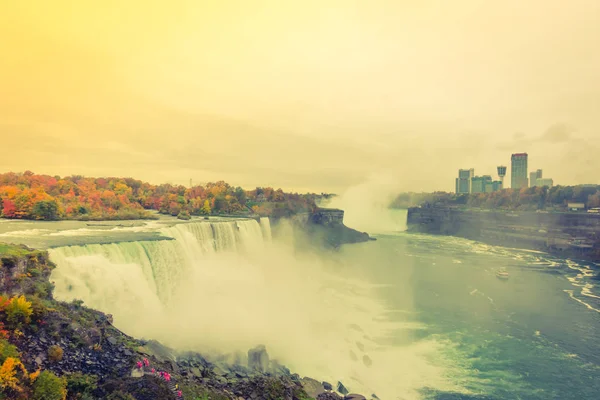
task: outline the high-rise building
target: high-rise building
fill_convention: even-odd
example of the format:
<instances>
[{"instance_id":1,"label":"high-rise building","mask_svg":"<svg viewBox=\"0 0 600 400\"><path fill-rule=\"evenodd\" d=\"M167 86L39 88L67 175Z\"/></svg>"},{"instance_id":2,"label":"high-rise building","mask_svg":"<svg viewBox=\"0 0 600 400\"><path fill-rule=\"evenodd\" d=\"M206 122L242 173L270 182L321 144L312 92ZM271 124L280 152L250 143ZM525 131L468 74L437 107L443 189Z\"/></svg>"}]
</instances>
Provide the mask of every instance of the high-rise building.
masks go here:
<instances>
[{"instance_id":1,"label":"high-rise building","mask_svg":"<svg viewBox=\"0 0 600 400\"><path fill-rule=\"evenodd\" d=\"M471 180L474 175L474 169L472 168L470 169L459 169L458 179L456 177L455 190L457 194L466 194L471 193Z\"/></svg>"},{"instance_id":2,"label":"high-rise building","mask_svg":"<svg viewBox=\"0 0 600 400\"><path fill-rule=\"evenodd\" d=\"M476 176L471 179L471 193L484 193L493 191L493 184L492 179L490 175L485 175L483 176Z\"/></svg>"},{"instance_id":3,"label":"high-rise building","mask_svg":"<svg viewBox=\"0 0 600 400\"><path fill-rule=\"evenodd\" d=\"M503 185L504 179L504 178L506 175L507 167L505 166L498 166L497 169L498 175L500 179L500 183L501 181Z\"/></svg>"},{"instance_id":4,"label":"high-rise building","mask_svg":"<svg viewBox=\"0 0 600 400\"><path fill-rule=\"evenodd\" d=\"M528 187L528 179L527 175L528 171L528 157L527 153L517 153L511 155L511 189L519 189Z\"/></svg>"},{"instance_id":5,"label":"high-rise building","mask_svg":"<svg viewBox=\"0 0 600 400\"><path fill-rule=\"evenodd\" d=\"M532 187L539 186L539 184L537 182L538 180L542 178L542 171L543 170L539 169L534 172L531 172L529 175L529 186Z\"/></svg>"},{"instance_id":6,"label":"high-rise building","mask_svg":"<svg viewBox=\"0 0 600 400\"><path fill-rule=\"evenodd\" d=\"M542 187L544 186L551 187L553 186L553 179L551 178L538 178L536 181L536 185Z\"/></svg>"}]
</instances>

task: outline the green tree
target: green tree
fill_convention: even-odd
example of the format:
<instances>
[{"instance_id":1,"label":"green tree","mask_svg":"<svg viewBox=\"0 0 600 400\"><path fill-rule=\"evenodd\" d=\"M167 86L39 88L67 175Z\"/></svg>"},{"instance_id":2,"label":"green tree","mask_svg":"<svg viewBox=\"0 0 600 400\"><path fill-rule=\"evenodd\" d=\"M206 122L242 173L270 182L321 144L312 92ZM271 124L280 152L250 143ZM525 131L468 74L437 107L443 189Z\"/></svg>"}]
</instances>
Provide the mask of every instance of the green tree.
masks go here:
<instances>
[{"instance_id":1,"label":"green tree","mask_svg":"<svg viewBox=\"0 0 600 400\"><path fill-rule=\"evenodd\" d=\"M35 219L46 220L55 220L59 219L58 205L55 200L43 200L35 203L32 211L32 215Z\"/></svg>"},{"instance_id":2,"label":"green tree","mask_svg":"<svg viewBox=\"0 0 600 400\"><path fill-rule=\"evenodd\" d=\"M243 205L244 204L246 203L246 193L241 187L237 187L235 190L234 195L237 199L239 203Z\"/></svg>"},{"instance_id":3,"label":"green tree","mask_svg":"<svg viewBox=\"0 0 600 400\"><path fill-rule=\"evenodd\" d=\"M214 202L213 211L218 212L226 211L227 207L227 201L223 195L219 195L215 197Z\"/></svg>"},{"instance_id":4,"label":"green tree","mask_svg":"<svg viewBox=\"0 0 600 400\"><path fill-rule=\"evenodd\" d=\"M45 369L36 379L33 386L33 395L32 399L37 400L66 400L66 382L64 378L59 378L51 372Z\"/></svg>"}]
</instances>

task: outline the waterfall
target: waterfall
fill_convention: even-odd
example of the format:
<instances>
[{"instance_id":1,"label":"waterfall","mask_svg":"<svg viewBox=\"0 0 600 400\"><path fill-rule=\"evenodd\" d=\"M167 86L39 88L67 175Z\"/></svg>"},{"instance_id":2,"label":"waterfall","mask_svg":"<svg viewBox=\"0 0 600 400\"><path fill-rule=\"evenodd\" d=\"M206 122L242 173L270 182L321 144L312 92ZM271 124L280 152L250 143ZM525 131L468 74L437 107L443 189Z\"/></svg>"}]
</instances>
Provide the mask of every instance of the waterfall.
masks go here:
<instances>
[{"instance_id":1,"label":"waterfall","mask_svg":"<svg viewBox=\"0 0 600 400\"><path fill-rule=\"evenodd\" d=\"M115 291L119 290L124 293L128 303L143 299L154 298L151 305L167 304L180 285L193 268L197 268L213 254L231 252L251 253L263 249L265 241L270 241L270 236L263 237L264 228L254 220L238 220L226 222L200 222L182 223L163 229L161 233L174 240L125 242L121 243L61 247L50 250L51 257L58 267L51 278L56 281L56 293L57 297L79 298L102 310L106 309L110 298L101 298L108 293L100 293L93 283L100 280L102 275L106 275L111 281Z\"/></svg>"},{"instance_id":2,"label":"waterfall","mask_svg":"<svg viewBox=\"0 0 600 400\"><path fill-rule=\"evenodd\" d=\"M115 326L134 337L157 340L176 349L223 353L245 352L258 344L265 344L273 357L302 375L318 377L328 381L342 380L348 388L366 392L383 392L378 385L381 376L392 382L398 377L387 358L381 358L381 368L376 369L379 344L371 338L383 337L397 326L386 319L386 304L371 296L374 288L368 283L337 272L346 262L336 257L345 256L343 252L328 254L298 253L285 242L272 242L269 218L263 218L258 221L251 219L177 222L157 230L171 240L140 241L67 246L50 249L50 258L57 266L50 279L55 283L54 297L60 301L82 300L85 305L113 315ZM372 368L364 364L362 357L356 358L355 353L359 342L367 348L375 364ZM386 348L380 352L391 360L403 359L404 355Z\"/></svg>"},{"instance_id":3,"label":"waterfall","mask_svg":"<svg viewBox=\"0 0 600 400\"><path fill-rule=\"evenodd\" d=\"M267 242L271 242L272 240L272 235L270 222L269 218L265 217L261 217L260 220L260 224L262 231L263 237Z\"/></svg>"}]
</instances>

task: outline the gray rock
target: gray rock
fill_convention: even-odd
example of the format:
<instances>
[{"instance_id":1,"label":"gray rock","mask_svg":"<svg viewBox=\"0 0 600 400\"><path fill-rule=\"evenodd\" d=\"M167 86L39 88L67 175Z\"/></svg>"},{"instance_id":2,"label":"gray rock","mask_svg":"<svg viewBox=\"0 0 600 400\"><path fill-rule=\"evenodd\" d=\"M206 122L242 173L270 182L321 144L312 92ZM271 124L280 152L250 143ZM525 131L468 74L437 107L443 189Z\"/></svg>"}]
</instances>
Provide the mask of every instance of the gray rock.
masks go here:
<instances>
[{"instance_id":1,"label":"gray rock","mask_svg":"<svg viewBox=\"0 0 600 400\"><path fill-rule=\"evenodd\" d=\"M226 376L227 374L227 372L223 370L223 369L218 366L214 366L213 369L213 373L217 376Z\"/></svg>"},{"instance_id":2,"label":"gray rock","mask_svg":"<svg viewBox=\"0 0 600 400\"><path fill-rule=\"evenodd\" d=\"M344 400L365 400L367 399L363 396L358 394L349 394L344 397Z\"/></svg>"},{"instance_id":3,"label":"gray rock","mask_svg":"<svg viewBox=\"0 0 600 400\"><path fill-rule=\"evenodd\" d=\"M380 400L378 396L376 394L372 394L371 397L375 400Z\"/></svg>"},{"instance_id":4,"label":"gray rock","mask_svg":"<svg viewBox=\"0 0 600 400\"><path fill-rule=\"evenodd\" d=\"M291 373L289 369L275 360L271 360L270 367L270 372L276 375L278 375L289 376Z\"/></svg>"},{"instance_id":5,"label":"gray rock","mask_svg":"<svg viewBox=\"0 0 600 400\"><path fill-rule=\"evenodd\" d=\"M305 391L311 398L315 398L320 394L325 392L325 389L321 383L316 380L311 378L306 377L301 380L302 386Z\"/></svg>"},{"instance_id":6,"label":"gray rock","mask_svg":"<svg viewBox=\"0 0 600 400\"><path fill-rule=\"evenodd\" d=\"M117 341L117 339L113 337L110 337L106 340L112 345L116 345Z\"/></svg>"},{"instance_id":7,"label":"gray rock","mask_svg":"<svg viewBox=\"0 0 600 400\"><path fill-rule=\"evenodd\" d=\"M269 367L269 357L267 353L266 349L264 345L260 345L248 351L248 368L256 370L262 372L266 372Z\"/></svg>"},{"instance_id":8,"label":"gray rock","mask_svg":"<svg viewBox=\"0 0 600 400\"><path fill-rule=\"evenodd\" d=\"M330 383L326 382L322 382L323 387L325 390L329 390L329 391L333 390L333 386Z\"/></svg>"},{"instance_id":9,"label":"gray rock","mask_svg":"<svg viewBox=\"0 0 600 400\"><path fill-rule=\"evenodd\" d=\"M325 392L319 395L318 395L316 399L319 400L342 400L343 398L336 393L334 392Z\"/></svg>"},{"instance_id":10,"label":"gray rock","mask_svg":"<svg viewBox=\"0 0 600 400\"><path fill-rule=\"evenodd\" d=\"M342 383L338 381L337 386L337 391L342 394L345 395L347 395L349 392L346 388Z\"/></svg>"}]
</instances>

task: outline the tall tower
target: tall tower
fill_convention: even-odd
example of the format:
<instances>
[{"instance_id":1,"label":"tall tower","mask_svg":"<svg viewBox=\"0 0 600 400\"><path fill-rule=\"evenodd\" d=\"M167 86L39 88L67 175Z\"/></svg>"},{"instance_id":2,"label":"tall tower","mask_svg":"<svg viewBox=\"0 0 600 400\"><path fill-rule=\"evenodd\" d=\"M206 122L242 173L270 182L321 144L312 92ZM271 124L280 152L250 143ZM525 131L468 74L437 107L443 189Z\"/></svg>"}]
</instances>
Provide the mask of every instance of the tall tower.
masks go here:
<instances>
[{"instance_id":1,"label":"tall tower","mask_svg":"<svg viewBox=\"0 0 600 400\"><path fill-rule=\"evenodd\" d=\"M498 175L502 184L503 186L504 184L504 178L506 175L507 167L505 166L498 166L497 169Z\"/></svg>"},{"instance_id":2,"label":"tall tower","mask_svg":"<svg viewBox=\"0 0 600 400\"><path fill-rule=\"evenodd\" d=\"M511 155L511 188L515 189L528 188L528 157L527 153L516 153Z\"/></svg>"}]
</instances>

